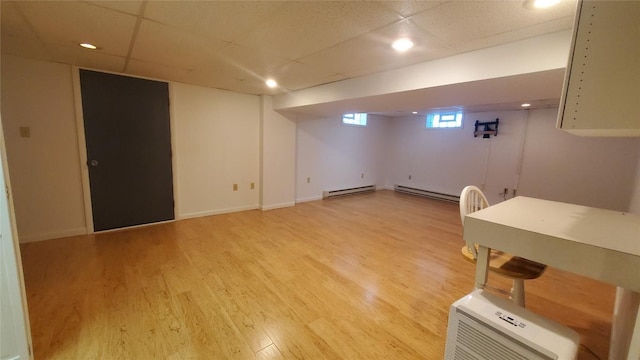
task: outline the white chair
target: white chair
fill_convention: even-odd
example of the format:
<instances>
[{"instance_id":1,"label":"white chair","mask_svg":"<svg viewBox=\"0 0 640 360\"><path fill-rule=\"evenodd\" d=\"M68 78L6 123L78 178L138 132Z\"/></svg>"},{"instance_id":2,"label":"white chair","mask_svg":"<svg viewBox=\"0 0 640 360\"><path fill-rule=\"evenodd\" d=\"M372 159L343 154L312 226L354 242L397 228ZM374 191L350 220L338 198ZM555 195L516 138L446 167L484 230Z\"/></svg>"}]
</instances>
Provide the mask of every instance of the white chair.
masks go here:
<instances>
[{"instance_id":1,"label":"white chair","mask_svg":"<svg viewBox=\"0 0 640 360\"><path fill-rule=\"evenodd\" d=\"M524 280L535 279L542 275L546 268L545 265L495 250L491 250L489 266L489 270L513 280L513 287L511 290L511 298L518 306L525 307L525 299ZM479 188L475 186L467 186L462 191L460 198L460 218L464 227L464 219L466 215L485 208L489 206L487 199ZM471 262L476 263L477 255L477 244L471 243L467 243L462 249L462 253L465 258Z\"/></svg>"}]
</instances>

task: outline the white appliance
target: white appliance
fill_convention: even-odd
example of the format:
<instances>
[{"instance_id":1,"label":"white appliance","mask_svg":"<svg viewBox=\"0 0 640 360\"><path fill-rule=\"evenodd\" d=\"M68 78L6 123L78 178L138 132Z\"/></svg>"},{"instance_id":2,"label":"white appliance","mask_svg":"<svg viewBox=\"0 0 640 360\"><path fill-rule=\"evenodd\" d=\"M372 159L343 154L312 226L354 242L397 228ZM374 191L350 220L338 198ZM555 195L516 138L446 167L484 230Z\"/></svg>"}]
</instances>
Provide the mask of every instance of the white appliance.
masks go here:
<instances>
[{"instance_id":1,"label":"white appliance","mask_svg":"<svg viewBox=\"0 0 640 360\"><path fill-rule=\"evenodd\" d=\"M450 310L445 353L445 360L535 360L541 359L576 360L579 344L579 337L577 333L569 328L542 317L524 308L519 307L509 300L501 298L481 290L476 290L452 304Z\"/></svg>"}]
</instances>

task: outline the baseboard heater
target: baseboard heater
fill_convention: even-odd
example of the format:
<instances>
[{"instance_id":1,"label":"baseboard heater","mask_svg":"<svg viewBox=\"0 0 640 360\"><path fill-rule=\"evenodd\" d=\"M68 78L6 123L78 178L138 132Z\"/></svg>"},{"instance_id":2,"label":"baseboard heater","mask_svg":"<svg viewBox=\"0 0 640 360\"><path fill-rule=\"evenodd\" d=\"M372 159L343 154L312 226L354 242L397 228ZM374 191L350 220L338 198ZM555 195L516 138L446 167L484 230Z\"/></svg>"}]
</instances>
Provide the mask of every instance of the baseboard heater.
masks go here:
<instances>
[{"instance_id":1,"label":"baseboard heater","mask_svg":"<svg viewBox=\"0 0 640 360\"><path fill-rule=\"evenodd\" d=\"M367 186L366 186L351 188L337 190L327 191L323 191L323 199L326 198L337 196L367 192L375 191L377 186L373 185L369 185Z\"/></svg>"},{"instance_id":2,"label":"baseboard heater","mask_svg":"<svg viewBox=\"0 0 640 360\"><path fill-rule=\"evenodd\" d=\"M414 195L426 197L446 201L459 203L460 197L458 196L440 193L421 189L413 188L405 186L399 185L395 185L394 190L397 192Z\"/></svg>"}]
</instances>

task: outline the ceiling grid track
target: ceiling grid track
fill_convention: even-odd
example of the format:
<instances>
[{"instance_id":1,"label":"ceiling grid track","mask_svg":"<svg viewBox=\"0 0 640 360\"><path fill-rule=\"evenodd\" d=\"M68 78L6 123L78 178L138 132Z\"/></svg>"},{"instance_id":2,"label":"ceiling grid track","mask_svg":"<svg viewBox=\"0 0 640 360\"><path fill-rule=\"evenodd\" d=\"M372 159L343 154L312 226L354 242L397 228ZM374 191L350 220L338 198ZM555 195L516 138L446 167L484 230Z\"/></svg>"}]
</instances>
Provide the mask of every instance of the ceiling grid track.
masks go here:
<instances>
[{"instance_id":1,"label":"ceiling grid track","mask_svg":"<svg viewBox=\"0 0 640 360\"><path fill-rule=\"evenodd\" d=\"M144 15L148 2L149 1L143 1L141 5L139 13L137 17L136 22L127 54L125 59L125 63L123 68L123 72L126 73L128 70L129 62L131 58L132 52L136 42L138 34Z\"/></svg>"}]
</instances>

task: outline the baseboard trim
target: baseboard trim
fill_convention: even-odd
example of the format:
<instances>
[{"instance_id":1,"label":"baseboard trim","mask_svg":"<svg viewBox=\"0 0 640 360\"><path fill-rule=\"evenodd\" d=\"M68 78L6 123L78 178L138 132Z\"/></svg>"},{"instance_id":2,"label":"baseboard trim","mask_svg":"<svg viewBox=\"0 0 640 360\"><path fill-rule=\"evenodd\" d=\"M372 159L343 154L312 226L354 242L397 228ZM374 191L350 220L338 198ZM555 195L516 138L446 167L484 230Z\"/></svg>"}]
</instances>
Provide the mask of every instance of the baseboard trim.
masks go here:
<instances>
[{"instance_id":1,"label":"baseboard trim","mask_svg":"<svg viewBox=\"0 0 640 360\"><path fill-rule=\"evenodd\" d=\"M319 200L323 200L322 195L318 195L320 196L316 196L304 198L296 199L295 203L300 203Z\"/></svg>"},{"instance_id":2,"label":"baseboard trim","mask_svg":"<svg viewBox=\"0 0 640 360\"><path fill-rule=\"evenodd\" d=\"M35 234L22 235L18 234L19 243L25 243L42 241L60 238L89 234L88 233L87 229L83 227L84 228L78 228L60 231L51 232Z\"/></svg>"},{"instance_id":3,"label":"baseboard trim","mask_svg":"<svg viewBox=\"0 0 640 360\"><path fill-rule=\"evenodd\" d=\"M222 209L216 210L211 210L199 212L180 214L175 218L179 220L208 216L217 215L236 212L251 210L255 210L260 208L259 205L248 205L250 206L245 206L229 208Z\"/></svg>"},{"instance_id":4,"label":"baseboard trim","mask_svg":"<svg viewBox=\"0 0 640 360\"><path fill-rule=\"evenodd\" d=\"M296 203L294 202L285 202L287 203L271 204L273 205L262 206L259 208L263 211L273 210L276 209L290 207L295 206Z\"/></svg>"}]
</instances>

